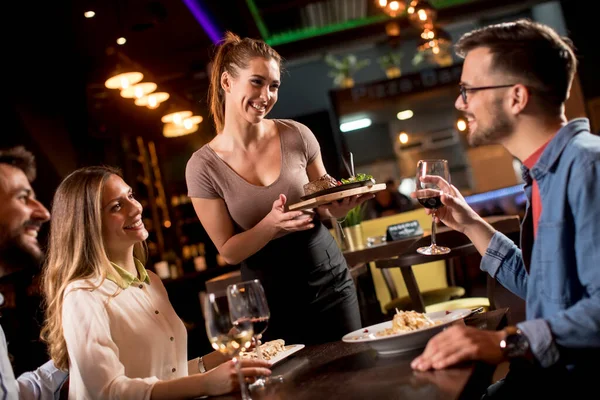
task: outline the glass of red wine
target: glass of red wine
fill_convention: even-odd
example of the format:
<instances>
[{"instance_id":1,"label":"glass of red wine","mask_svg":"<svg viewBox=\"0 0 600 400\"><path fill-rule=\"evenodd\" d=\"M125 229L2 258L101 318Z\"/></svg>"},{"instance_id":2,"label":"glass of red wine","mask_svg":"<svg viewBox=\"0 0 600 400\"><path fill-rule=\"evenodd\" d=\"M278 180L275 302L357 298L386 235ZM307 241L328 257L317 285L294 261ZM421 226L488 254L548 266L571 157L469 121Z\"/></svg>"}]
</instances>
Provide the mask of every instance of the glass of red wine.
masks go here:
<instances>
[{"instance_id":1,"label":"glass of red wine","mask_svg":"<svg viewBox=\"0 0 600 400\"><path fill-rule=\"evenodd\" d=\"M260 348L262 335L267 329L270 316L270 312L263 287L259 280L255 280L247 281L229 285L227 289L227 294L232 310L242 310L243 312L232 315L232 320L249 321L252 323L255 342L255 347L256 357L260 360L264 359ZM264 387L269 383L282 381L282 376L272 376L270 377L258 377L254 382L250 384L250 388ZM237 303L243 305L236 308Z\"/></svg>"},{"instance_id":2,"label":"glass of red wine","mask_svg":"<svg viewBox=\"0 0 600 400\"><path fill-rule=\"evenodd\" d=\"M418 253L426 255L437 255L446 254L450 252L449 248L436 245L436 211L443 206L441 199L443 191L442 187L430 182L425 182L422 178L426 176L438 176L450 183L450 178L449 169L447 160L419 160L417 165L416 184L416 191L417 199L421 205L432 210L431 246L423 247L417 249Z\"/></svg>"}]
</instances>

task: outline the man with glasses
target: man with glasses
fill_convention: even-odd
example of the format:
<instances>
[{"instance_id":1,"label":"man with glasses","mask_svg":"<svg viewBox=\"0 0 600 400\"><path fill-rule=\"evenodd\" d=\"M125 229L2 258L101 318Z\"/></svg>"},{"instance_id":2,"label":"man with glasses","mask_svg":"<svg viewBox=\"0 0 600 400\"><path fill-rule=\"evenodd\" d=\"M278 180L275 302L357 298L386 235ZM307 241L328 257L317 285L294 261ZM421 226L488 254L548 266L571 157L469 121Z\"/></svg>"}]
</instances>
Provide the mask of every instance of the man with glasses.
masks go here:
<instances>
[{"instance_id":1,"label":"man with glasses","mask_svg":"<svg viewBox=\"0 0 600 400\"><path fill-rule=\"evenodd\" d=\"M494 364L511 360L511 370L504 380L488 389L487 396L550 394L554 395L564 389L570 394L592 383L582 377L591 376L592 364L597 362L600 345L600 146L600 138L591 134L588 120L583 118L567 121L564 111L577 63L570 41L544 25L525 20L494 25L467 33L456 44L458 54L465 58L461 77L460 92L455 105L468 119L470 145L499 143L523 163L523 175L528 205L522 227L520 248L504 235L496 231L472 210L456 188L434 176L428 179L446 187L449 193L442 196L443 207L436 214L446 225L467 235L482 255L481 268L514 293L526 300L526 320L498 333L462 326L451 327L431 339L423 353L412 362L412 367L420 371L445 368L467 360L479 360Z\"/></svg>"},{"instance_id":2,"label":"man with glasses","mask_svg":"<svg viewBox=\"0 0 600 400\"><path fill-rule=\"evenodd\" d=\"M30 183L34 178L36 173L33 155L20 146L9 150L0 150L0 280L24 268L32 269L38 267L43 257L37 238L41 225L49 220L50 216L49 212L36 198ZM4 332L0 326L0 399L14 400L19 399L59 399L60 390L68 375L67 372L57 370L51 360L33 372L27 372L15 379L9 356ZM0 308L4 299L0 292Z\"/></svg>"}]
</instances>

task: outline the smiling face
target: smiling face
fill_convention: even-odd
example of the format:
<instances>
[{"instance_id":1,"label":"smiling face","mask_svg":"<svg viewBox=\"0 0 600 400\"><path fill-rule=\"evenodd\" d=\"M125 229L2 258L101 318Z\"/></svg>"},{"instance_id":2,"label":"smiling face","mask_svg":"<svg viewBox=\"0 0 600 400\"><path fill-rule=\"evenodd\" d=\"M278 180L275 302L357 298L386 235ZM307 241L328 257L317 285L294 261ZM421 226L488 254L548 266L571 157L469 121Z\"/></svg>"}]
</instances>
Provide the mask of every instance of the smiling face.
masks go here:
<instances>
[{"instance_id":1,"label":"smiling face","mask_svg":"<svg viewBox=\"0 0 600 400\"><path fill-rule=\"evenodd\" d=\"M49 211L36 199L34 192L24 172L20 169L7 164L0 164L0 262L5 271L0 270L0 276L8 273L8 268L21 268L27 266L27 260L37 264L42 260L43 254L37 239L38 233L42 224L50 219Z\"/></svg>"},{"instance_id":2,"label":"smiling face","mask_svg":"<svg viewBox=\"0 0 600 400\"><path fill-rule=\"evenodd\" d=\"M506 100L511 87L472 91L467 88L476 87L482 87L511 84L512 79L497 71L492 71L493 57L487 48L480 47L469 51L464 60L461 82L467 90L467 104L459 94L454 107L463 112L468 121L469 133L468 140L471 145L479 145L495 143L512 134L515 129L515 122L511 114L507 111Z\"/></svg>"},{"instance_id":3,"label":"smiling face","mask_svg":"<svg viewBox=\"0 0 600 400\"><path fill-rule=\"evenodd\" d=\"M221 85L226 94L226 106L227 112L233 112L239 115L251 124L259 123L270 111L278 100L278 91L280 84L280 67L276 60L259 57L254 57L248 63L248 67L244 69L237 69L237 75L236 77L224 72L221 78Z\"/></svg>"},{"instance_id":4,"label":"smiling face","mask_svg":"<svg viewBox=\"0 0 600 400\"><path fill-rule=\"evenodd\" d=\"M142 206L134 197L131 188L117 175L111 175L106 181L102 193L101 208L102 220L102 233L105 246L108 255L120 253L132 249L134 244L141 242L148 237L148 233L142 221Z\"/></svg>"}]
</instances>

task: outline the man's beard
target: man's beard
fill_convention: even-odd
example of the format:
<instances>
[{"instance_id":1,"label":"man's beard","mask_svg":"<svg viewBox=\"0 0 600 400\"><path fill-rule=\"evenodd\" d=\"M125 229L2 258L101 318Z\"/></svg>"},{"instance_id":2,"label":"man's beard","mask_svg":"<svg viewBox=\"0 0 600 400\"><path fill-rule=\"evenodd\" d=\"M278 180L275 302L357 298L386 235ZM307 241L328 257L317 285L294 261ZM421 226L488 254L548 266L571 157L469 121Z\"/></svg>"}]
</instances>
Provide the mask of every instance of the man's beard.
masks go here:
<instances>
[{"instance_id":1,"label":"man's beard","mask_svg":"<svg viewBox=\"0 0 600 400\"><path fill-rule=\"evenodd\" d=\"M514 129L514 125L502 108L502 99L497 99L492 106L492 112L489 118L491 122L489 126L485 127L478 123L475 131L467 137L471 146L477 146L498 143L501 139L510 135Z\"/></svg>"},{"instance_id":2,"label":"man's beard","mask_svg":"<svg viewBox=\"0 0 600 400\"><path fill-rule=\"evenodd\" d=\"M7 274L11 272L26 269L33 272L39 269L43 259L43 253L39 248L33 244L24 243L21 235L11 235L0 226L0 262L5 270L4 273Z\"/></svg>"}]
</instances>

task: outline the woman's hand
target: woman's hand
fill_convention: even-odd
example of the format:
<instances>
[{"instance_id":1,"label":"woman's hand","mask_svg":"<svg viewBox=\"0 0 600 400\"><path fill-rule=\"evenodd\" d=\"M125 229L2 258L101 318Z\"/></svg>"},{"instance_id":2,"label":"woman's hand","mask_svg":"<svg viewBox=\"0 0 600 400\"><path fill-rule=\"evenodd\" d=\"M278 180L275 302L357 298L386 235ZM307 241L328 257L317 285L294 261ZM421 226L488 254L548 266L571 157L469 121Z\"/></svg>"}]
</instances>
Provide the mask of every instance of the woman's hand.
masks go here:
<instances>
[{"instance_id":1,"label":"woman's hand","mask_svg":"<svg viewBox=\"0 0 600 400\"><path fill-rule=\"evenodd\" d=\"M375 197L375 195L368 193L369 194L358 195L347 197L341 200L319 206L318 208L321 213L327 212L332 217L337 219L342 218L352 209L366 201Z\"/></svg>"},{"instance_id":2,"label":"woman's hand","mask_svg":"<svg viewBox=\"0 0 600 400\"><path fill-rule=\"evenodd\" d=\"M314 215L312 214L301 211L285 211L285 205L287 200L285 195L280 194L279 198L274 201L271 212L262 221L275 230L275 236L281 233L307 230L314 227L313 220Z\"/></svg>"},{"instance_id":3,"label":"woman's hand","mask_svg":"<svg viewBox=\"0 0 600 400\"><path fill-rule=\"evenodd\" d=\"M445 207L438 208L435 212L436 218L436 222L442 221L447 226L464 234L466 227L481 219L475 212L466 202L464 198L455 186L450 184L442 178L438 176L427 175L420 178L422 182L434 184L442 190L441 200ZM417 190L411 194L411 198L419 198L419 194L425 190ZM426 214L431 214L434 210L426 209Z\"/></svg>"},{"instance_id":4,"label":"woman's hand","mask_svg":"<svg viewBox=\"0 0 600 400\"><path fill-rule=\"evenodd\" d=\"M231 360L201 375L205 383L205 394L212 396L222 395L239 389L239 381L234 363ZM252 359L243 359L239 361L241 370L243 378L250 377L268 376L271 375L270 365L268 361Z\"/></svg>"}]
</instances>

